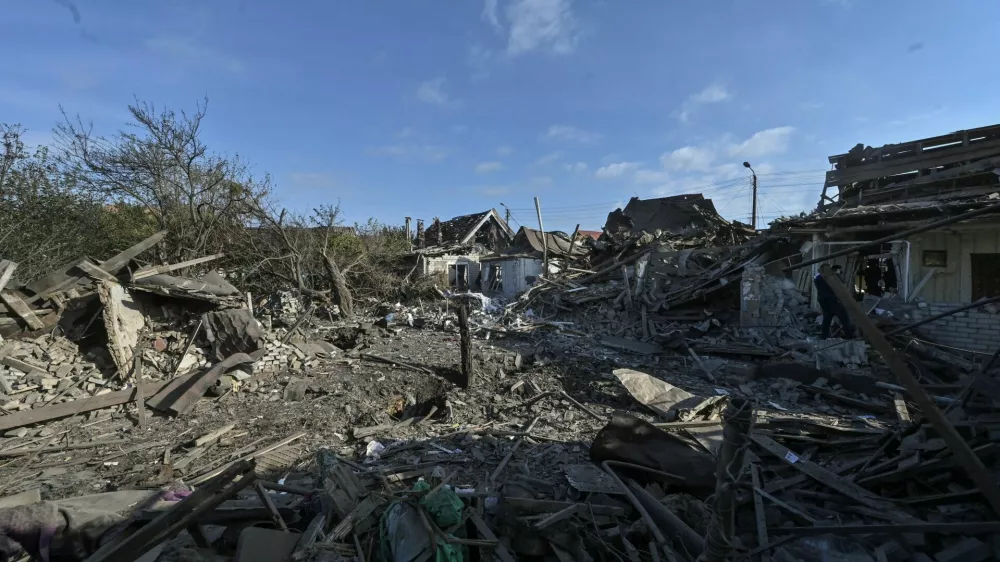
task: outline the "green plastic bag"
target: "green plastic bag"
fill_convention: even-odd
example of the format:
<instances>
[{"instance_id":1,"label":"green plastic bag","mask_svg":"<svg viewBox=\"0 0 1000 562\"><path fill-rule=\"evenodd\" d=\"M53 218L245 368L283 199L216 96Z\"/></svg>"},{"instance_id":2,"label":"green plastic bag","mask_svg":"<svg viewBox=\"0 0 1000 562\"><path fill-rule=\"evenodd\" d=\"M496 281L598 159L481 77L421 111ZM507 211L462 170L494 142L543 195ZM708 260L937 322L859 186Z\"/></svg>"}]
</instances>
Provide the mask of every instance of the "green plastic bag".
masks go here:
<instances>
[{"instance_id":1,"label":"green plastic bag","mask_svg":"<svg viewBox=\"0 0 1000 562\"><path fill-rule=\"evenodd\" d=\"M423 525L418 523L419 517L414 506L394 501L384 513L380 521L380 557L383 562L412 562L425 559L427 548L419 548L419 543L429 547L426 531ZM432 495L423 497L419 503L439 528L448 528L460 522L464 504L455 492L449 488L443 487ZM464 562L464 549L459 545L453 545L437 540L433 562ZM413 486L413 491L425 491L431 489L426 481L419 481Z\"/></svg>"}]
</instances>

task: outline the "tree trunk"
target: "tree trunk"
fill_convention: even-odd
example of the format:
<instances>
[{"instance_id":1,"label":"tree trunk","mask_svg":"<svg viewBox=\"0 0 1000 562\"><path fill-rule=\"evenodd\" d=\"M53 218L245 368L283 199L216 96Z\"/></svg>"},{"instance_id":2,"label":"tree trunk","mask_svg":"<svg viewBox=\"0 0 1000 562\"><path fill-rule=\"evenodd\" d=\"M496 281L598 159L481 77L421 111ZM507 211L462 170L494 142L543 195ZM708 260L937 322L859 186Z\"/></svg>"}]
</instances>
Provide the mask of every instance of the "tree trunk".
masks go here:
<instances>
[{"instance_id":1,"label":"tree trunk","mask_svg":"<svg viewBox=\"0 0 1000 562\"><path fill-rule=\"evenodd\" d=\"M344 275L334 260L327 256L324 256L324 263L331 280L334 303L338 305L343 316L347 319L353 319L354 315L353 304L353 299Z\"/></svg>"}]
</instances>

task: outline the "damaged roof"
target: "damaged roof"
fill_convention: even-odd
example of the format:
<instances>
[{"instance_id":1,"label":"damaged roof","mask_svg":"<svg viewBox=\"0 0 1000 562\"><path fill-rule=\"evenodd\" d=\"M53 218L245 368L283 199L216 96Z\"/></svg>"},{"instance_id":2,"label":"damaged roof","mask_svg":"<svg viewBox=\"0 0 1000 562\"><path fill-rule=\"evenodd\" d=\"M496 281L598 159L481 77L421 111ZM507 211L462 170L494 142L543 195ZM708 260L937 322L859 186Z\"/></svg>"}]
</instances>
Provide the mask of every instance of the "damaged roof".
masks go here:
<instances>
[{"instance_id":1,"label":"damaged roof","mask_svg":"<svg viewBox=\"0 0 1000 562\"><path fill-rule=\"evenodd\" d=\"M583 241L578 240L574 245L567 234L556 231L542 233L541 231L521 226L514 239L514 247L523 248L527 246L537 252L544 252L547 244L549 255L562 256L572 255L577 256L586 255L590 251Z\"/></svg>"},{"instance_id":2,"label":"damaged roof","mask_svg":"<svg viewBox=\"0 0 1000 562\"><path fill-rule=\"evenodd\" d=\"M674 196L643 200L633 196L623 210L619 209L609 214L606 226L607 232L620 232L624 230L633 233L660 231L674 233L681 233L692 227L701 228L714 224L729 224L717 212L711 199L707 199L701 194L686 194Z\"/></svg>"},{"instance_id":3,"label":"damaged roof","mask_svg":"<svg viewBox=\"0 0 1000 562\"><path fill-rule=\"evenodd\" d=\"M816 211L795 217L783 217L772 222L771 229L831 227L856 227L872 230L882 227L888 230L905 221L939 218L1000 202L1000 181L996 172L1000 166L1000 124L873 148L860 143L846 153L830 156L829 160L836 168L827 172Z\"/></svg>"},{"instance_id":4,"label":"damaged roof","mask_svg":"<svg viewBox=\"0 0 1000 562\"><path fill-rule=\"evenodd\" d=\"M453 244L466 244L473 242L476 234L492 217L496 222L505 236L509 239L513 238L514 233L494 208L483 212L455 217L449 220L433 224L425 230L425 239L429 245L438 245L438 225L440 225L442 245Z\"/></svg>"}]
</instances>

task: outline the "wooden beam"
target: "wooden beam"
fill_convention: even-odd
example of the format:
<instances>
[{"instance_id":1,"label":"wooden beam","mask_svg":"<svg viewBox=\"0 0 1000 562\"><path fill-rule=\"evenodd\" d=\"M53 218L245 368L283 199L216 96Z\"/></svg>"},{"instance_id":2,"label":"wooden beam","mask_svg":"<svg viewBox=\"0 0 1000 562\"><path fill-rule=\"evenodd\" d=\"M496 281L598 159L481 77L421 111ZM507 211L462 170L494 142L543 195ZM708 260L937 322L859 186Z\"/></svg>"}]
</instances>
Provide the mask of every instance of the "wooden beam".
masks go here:
<instances>
[{"instance_id":1,"label":"wooden beam","mask_svg":"<svg viewBox=\"0 0 1000 562\"><path fill-rule=\"evenodd\" d=\"M850 525L818 525L810 527L783 527L769 529L773 533L779 535L790 535L798 537L824 535L822 534L843 535L888 534L923 533L974 535L982 535L1000 533L1000 522L989 521L987 522L937 523L878 524Z\"/></svg>"},{"instance_id":2,"label":"wooden beam","mask_svg":"<svg viewBox=\"0 0 1000 562\"><path fill-rule=\"evenodd\" d=\"M142 253L151 248L162 240L166 235L168 231L164 230L156 233L135 245L99 264L100 268L114 275L129 262Z\"/></svg>"},{"instance_id":3,"label":"wooden beam","mask_svg":"<svg viewBox=\"0 0 1000 562\"><path fill-rule=\"evenodd\" d=\"M970 161L997 155L1000 151L1000 141L993 141L977 143L970 146L951 150L929 151L920 155L904 158L886 163L880 162L858 166L854 166L826 172L825 186L831 187L867 181L873 179L897 175L917 170L935 168L951 164Z\"/></svg>"},{"instance_id":4,"label":"wooden beam","mask_svg":"<svg viewBox=\"0 0 1000 562\"><path fill-rule=\"evenodd\" d=\"M133 279L137 280L173 271L219 259L225 256L224 252L173 264L141 269L133 275Z\"/></svg>"},{"instance_id":5,"label":"wooden beam","mask_svg":"<svg viewBox=\"0 0 1000 562\"><path fill-rule=\"evenodd\" d=\"M136 399L138 393L135 387L124 390L74 401L11 414L4 416L0 416L0 431L51 420L128 403ZM145 383L142 389L144 394L149 395L155 393L167 385L168 381ZM190 376L185 376L180 379L185 379Z\"/></svg>"},{"instance_id":6,"label":"wooden beam","mask_svg":"<svg viewBox=\"0 0 1000 562\"><path fill-rule=\"evenodd\" d=\"M918 295L925 285L929 282L932 277L940 271L939 269L935 268L931 268L927 273L918 283L912 290L906 299L906 302L911 302Z\"/></svg>"},{"instance_id":7,"label":"wooden beam","mask_svg":"<svg viewBox=\"0 0 1000 562\"><path fill-rule=\"evenodd\" d=\"M33 311L24 301L20 296L10 291L0 291L0 297L12 311L16 313L32 330L40 330L45 328L45 324L35 315Z\"/></svg>"},{"instance_id":8,"label":"wooden beam","mask_svg":"<svg viewBox=\"0 0 1000 562\"><path fill-rule=\"evenodd\" d=\"M116 277L105 271L98 266L86 260L82 260L77 266L95 280L100 280L109 281L117 283L118 281Z\"/></svg>"},{"instance_id":9,"label":"wooden beam","mask_svg":"<svg viewBox=\"0 0 1000 562\"><path fill-rule=\"evenodd\" d=\"M853 499L859 503L868 507L884 511L888 514L897 511L889 501L879 498L872 493L844 479L830 471L796 454L767 436L759 434L751 434L750 439L781 460L820 483L829 487ZM914 519L904 514L903 518L910 520Z\"/></svg>"},{"instance_id":10,"label":"wooden beam","mask_svg":"<svg viewBox=\"0 0 1000 562\"><path fill-rule=\"evenodd\" d=\"M18 263L7 260L0 260L0 291L2 291L9 281L18 265Z\"/></svg>"},{"instance_id":11,"label":"wooden beam","mask_svg":"<svg viewBox=\"0 0 1000 562\"><path fill-rule=\"evenodd\" d=\"M909 395L951 450L956 460L966 471L970 479L982 493L993 510L1000 515L1000 489L991 474L940 409L936 405L933 399L919 383L879 329L866 315L851 293L840 281L827 263L820 268L820 273L843 304L855 322L875 349L880 353L899 384L906 388Z\"/></svg>"}]
</instances>

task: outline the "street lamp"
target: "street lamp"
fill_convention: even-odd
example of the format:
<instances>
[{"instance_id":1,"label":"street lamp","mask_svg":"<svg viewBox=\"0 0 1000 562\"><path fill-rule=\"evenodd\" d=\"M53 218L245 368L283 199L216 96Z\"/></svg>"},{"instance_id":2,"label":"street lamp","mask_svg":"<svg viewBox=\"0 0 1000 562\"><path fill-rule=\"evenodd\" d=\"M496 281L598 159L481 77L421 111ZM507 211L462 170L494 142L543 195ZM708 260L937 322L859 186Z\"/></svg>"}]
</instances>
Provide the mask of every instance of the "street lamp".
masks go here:
<instances>
[{"instance_id":1,"label":"street lamp","mask_svg":"<svg viewBox=\"0 0 1000 562\"><path fill-rule=\"evenodd\" d=\"M753 184L752 191L752 207L751 222L752 226L756 231L757 215L757 191L758 187L756 174L748 161L744 161L742 165L751 171Z\"/></svg>"}]
</instances>

